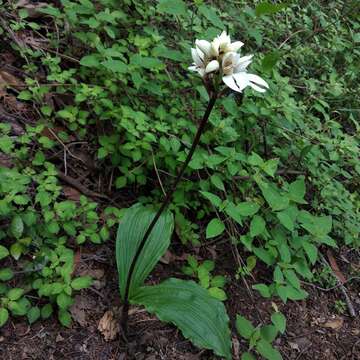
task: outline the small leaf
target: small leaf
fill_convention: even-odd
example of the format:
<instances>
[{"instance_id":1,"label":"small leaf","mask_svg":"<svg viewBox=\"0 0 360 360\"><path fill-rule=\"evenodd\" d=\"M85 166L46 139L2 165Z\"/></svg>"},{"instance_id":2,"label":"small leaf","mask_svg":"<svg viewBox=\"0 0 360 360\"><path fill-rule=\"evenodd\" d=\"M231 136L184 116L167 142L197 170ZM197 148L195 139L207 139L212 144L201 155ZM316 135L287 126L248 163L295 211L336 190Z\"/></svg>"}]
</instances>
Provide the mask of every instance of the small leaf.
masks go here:
<instances>
[{"instance_id":1,"label":"small leaf","mask_svg":"<svg viewBox=\"0 0 360 360\"><path fill-rule=\"evenodd\" d=\"M57 296L56 301L60 309L66 310L67 309L73 304L73 299L68 295L63 292L58 295Z\"/></svg>"},{"instance_id":2,"label":"small leaf","mask_svg":"<svg viewBox=\"0 0 360 360\"><path fill-rule=\"evenodd\" d=\"M52 315L53 311L52 305L50 303L45 305L44 305L41 310L41 315L42 319L47 319Z\"/></svg>"},{"instance_id":3,"label":"small leaf","mask_svg":"<svg viewBox=\"0 0 360 360\"><path fill-rule=\"evenodd\" d=\"M265 358L265 359L270 360L282 360L282 357L278 350L274 349L270 343L263 339L260 339L257 344L256 347L257 352Z\"/></svg>"},{"instance_id":4,"label":"small leaf","mask_svg":"<svg viewBox=\"0 0 360 360\"><path fill-rule=\"evenodd\" d=\"M253 285L252 288L259 291L261 296L263 296L265 298L269 298L271 297L271 293L269 287L267 285L263 284L255 284L257 285Z\"/></svg>"},{"instance_id":5,"label":"small leaf","mask_svg":"<svg viewBox=\"0 0 360 360\"><path fill-rule=\"evenodd\" d=\"M9 317L9 315L8 310L4 308L0 308L0 327L2 327L7 321Z\"/></svg>"},{"instance_id":6,"label":"small leaf","mask_svg":"<svg viewBox=\"0 0 360 360\"><path fill-rule=\"evenodd\" d=\"M313 265L316 263L318 256L318 251L316 246L306 241L305 240L302 244L303 247L312 265Z\"/></svg>"},{"instance_id":7,"label":"small leaf","mask_svg":"<svg viewBox=\"0 0 360 360\"><path fill-rule=\"evenodd\" d=\"M216 287L223 288L226 283L226 278L224 276L218 275L211 279L211 285L212 287Z\"/></svg>"},{"instance_id":8,"label":"small leaf","mask_svg":"<svg viewBox=\"0 0 360 360\"><path fill-rule=\"evenodd\" d=\"M286 329L286 319L284 315L280 312L276 312L271 315L271 320L279 332L284 333Z\"/></svg>"},{"instance_id":9,"label":"small leaf","mask_svg":"<svg viewBox=\"0 0 360 360\"><path fill-rule=\"evenodd\" d=\"M19 299L24 293L24 289L18 288L12 288L14 289L9 290L7 294L7 296L9 299L10 300L15 301Z\"/></svg>"},{"instance_id":10,"label":"small leaf","mask_svg":"<svg viewBox=\"0 0 360 360\"><path fill-rule=\"evenodd\" d=\"M241 202L243 203L239 203L236 207L237 210L241 216L252 216L258 211L260 207L257 203L251 202Z\"/></svg>"},{"instance_id":11,"label":"small leaf","mask_svg":"<svg viewBox=\"0 0 360 360\"><path fill-rule=\"evenodd\" d=\"M248 320L244 317L240 315L237 315L236 318L236 328L238 332L240 335L241 336L246 339L250 339L255 330L255 328L249 320Z\"/></svg>"},{"instance_id":12,"label":"small leaf","mask_svg":"<svg viewBox=\"0 0 360 360\"><path fill-rule=\"evenodd\" d=\"M219 175L213 174L210 179L212 184L218 189L222 191L225 191L224 183L223 182Z\"/></svg>"},{"instance_id":13,"label":"small leaf","mask_svg":"<svg viewBox=\"0 0 360 360\"><path fill-rule=\"evenodd\" d=\"M294 229L294 222L286 210L283 211L275 213L280 222L284 227L290 231L293 231Z\"/></svg>"},{"instance_id":14,"label":"small leaf","mask_svg":"<svg viewBox=\"0 0 360 360\"><path fill-rule=\"evenodd\" d=\"M250 353L248 352L246 352L242 354L241 360L256 360L254 356Z\"/></svg>"},{"instance_id":15,"label":"small leaf","mask_svg":"<svg viewBox=\"0 0 360 360\"><path fill-rule=\"evenodd\" d=\"M276 13L288 7L288 5L287 3L279 4L274 4L264 1L256 6L255 12L256 16L269 15Z\"/></svg>"},{"instance_id":16,"label":"small leaf","mask_svg":"<svg viewBox=\"0 0 360 360\"><path fill-rule=\"evenodd\" d=\"M97 54L90 54L92 55L87 55L81 58L80 63L80 65L88 67L99 67L100 63L98 59L98 58Z\"/></svg>"},{"instance_id":17,"label":"small leaf","mask_svg":"<svg viewBox=\"0 0 360 360\"><path fill-rule=\"evenodd\" d=\"M304 200L305 192L306 192L305 183L303 178L298 178L298 179L289 185L289 196L291 200L297 203L304 204L308 203Z\"/></svg>"},{"instance_id":18,"label":"small leaf","mask_svg":"<svg viewBox=\"0 0 360 360\"><path fill-rule=\"evenodd\" d=\"M263 233L265 229L265 222L263 218L261 216L255 215L252 220L250 224L250 233L251 237L255 237Z\"/></svg>"},{"instance_id":19,"label":"small leaf","mask_svg":"<svg viewBox=\"0 0 360 360\"><path fill-rule=\"evenodd\" d=\"M280 53L277 51L273 51L267 54L266 54L262 61L262 69L265 71L271 71L274 67L280 58Z\"/></svg>"},{"instance_id":20,"label":"small leaf","mask_svg":"<svg viewBox=\"0 0 360 360\"><path fill-rule=\"evenodd\" d=\"M34 307L33 307L28 311L27 316L28 320L30 325L37 321L40 317L40 309L36 306Z\"/></svg>"},{"instance_id":21,"label":"small leaf","mask_svg":"<svg viewBox=\"0 0 360 360\"><path fill-rule=\"evenodd\" d=\"M0 269L0 281L7 281L12 279L14 275L13 271L9 268L4 268Z\"/></svg>"},{"instance_id":22,"label":"small leaf","mask_svg":"<svg viewBox=\"0 0 360 360\"><path fill-rule=\"evenodd\" d=\"M10 227L10 230L13 236L17 239L18 239L22 236L24 229L24 224L21 217L17 215L12 218L12 219Z\"/></svg>"},{"instance_id":23,"label":"small leaf","mask_svg":"<svg viewBox=\"0 0 360 360\"><path fill-rule=\"evenodd\" d=\"M209 192L204 191L200 191L201 195L202 195L211 202L211 204L215 206L216 207L220 207L220 206L222 202L221 198L216 195Z\"/></svg>"},{"instance_id":24,"label":"small leaf","mask_svg":"<svg viewBox=\"0 0 360 360\"><path fill-rule=\"evenodd\" d=\"M219 219L217 218L215 218L211 220L207 226L206 231L206 237L207 239L212 238L218 236L223 233L224 229L225 231L225 226L223 222Z\"/></svg>"},{"instance_id":25,"label":"small leaf","mask_svg":"<svg viewBox=\"0 0 360 360\"><path fill-rule=\"evenodd\" d=\"M260 330L261 336L262 338L270 343L274 341L278 333L278 332L277 328L273 325L264 325Z\"/></svg>"},{"instance_id":26,"label":"small leaf","mask_svg":"<svg viewBox=\"0 0 360 360\"><path fill-rule=\"evenodd\" d=\"M82 276L75 279L71 282L71 286L74 290L78 290L90 287L91 285L93 280L92 279L90 276Z\"/></svg>"},{"instance_id":27,"label":"small leaf","mask_svg":"<svg viewBox=\"0 0 360 360\"><path fill-rule=\"evenodd\" d=\"M8 256L9 254L9 252L7 248L1 245L0 246L0 260Z\"/></svg>"},{"instance_id":28,"label":"small leaf","mask_svg":"<svg viewBox=\"0 0 360 360\"><path fill-rule=\"evenodd\" d=\"M127 69L127 65L123 62L120 60L107 60L100 63L107 69L117 73L126 73Z\"/></svg>"},{"instance_id":29,"label":"small leaf","mask_svg":"<svg viewBox=\"0 0 360 360\"><path fill-rule=\"evenodd\" d=\"M58 318L61 324L66 327L70 327L71 325L72 319L70 313L66 310L60 309L58 313Z\"/></svg>"},{"instance_id":30,"label":"small leaf","mask_svg":"<svg viewBox=\"0 0 360 360\"><path fill-rule=\"evenodd\" d=\"M171 15L175 15L180 16L178 15L186 16L187 14L187 8L186 3L182 0L159 0L158 3L157 7L157 11L161 12L162 13L166 13Z\"/></svg>"},{"instance_id":31,"label":"small leaf","mask_svg":"<svg viewBox=\"0 0 360 360\"><path fill-rule=\"evenodd\" d=\"M293 270L289 269L290 270L284 270L283 272L285 276L285 277L289 282L291 285L297 289L300 289L300 282L297 276Z\"/></svg>"},{"instance_id":32,"label":"small leaf","mask_svg":"<svg viewBox=\"0 0 360 360\"><path fill-rule=\"evenodd\" d=\"M220 288L216 287L212 287L208 289L208 290L211 296L221 301L225 301L227 298L227 296L224 290Z\"/></svg>"}]
</instances>

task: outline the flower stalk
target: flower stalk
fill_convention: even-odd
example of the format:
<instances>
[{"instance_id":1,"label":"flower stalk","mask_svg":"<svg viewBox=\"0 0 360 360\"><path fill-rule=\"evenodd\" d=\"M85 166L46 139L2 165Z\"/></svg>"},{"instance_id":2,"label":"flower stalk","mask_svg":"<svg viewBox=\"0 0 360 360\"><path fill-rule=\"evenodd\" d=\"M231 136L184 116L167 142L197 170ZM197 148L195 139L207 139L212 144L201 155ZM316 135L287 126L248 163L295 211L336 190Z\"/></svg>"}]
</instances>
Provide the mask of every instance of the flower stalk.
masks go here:
<instances>
[{"instance_id":1,"label":"flower stalk","mask_svg":"<svg viewBox=\"0 0 360 360\"><path fill-rule=\"evenodd\" d=\"M131 263L126 283L124 301L122 310L121 325L124 335L127 336L128 324L129 300L129 291L132 278L137 261L145 245L148 238L162 213L170 203L173 195L176 190L177 186L181 180L188 165L200 141L201 136L207 123L216 101L218 97L218 93L214 92L210 98L204 115L199 125L191 147L185 161L182 165L176 178L171 188L167 193L160 207L149 226L142 239Z\"/></svg>"}]
</instances>

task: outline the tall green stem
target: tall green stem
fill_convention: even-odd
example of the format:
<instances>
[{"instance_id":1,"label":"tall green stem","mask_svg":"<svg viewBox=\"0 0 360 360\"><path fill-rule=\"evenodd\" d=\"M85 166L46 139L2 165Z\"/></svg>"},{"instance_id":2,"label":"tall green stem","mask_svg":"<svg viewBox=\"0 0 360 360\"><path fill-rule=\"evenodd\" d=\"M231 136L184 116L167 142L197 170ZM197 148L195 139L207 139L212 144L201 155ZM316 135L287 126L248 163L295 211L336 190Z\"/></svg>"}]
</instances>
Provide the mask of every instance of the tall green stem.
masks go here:
<instances>
[{"instance_id":1,"label":"tall green stem","mask_svg":"<svg viewBox=\"0 0 360 360\"><path fill-rule=\"evenodd\" d=\"M161 206L147 229L131 263L126 283L123 309L122 310L122 316L121 323L122 329L125 335L127 334L129 303L129 291L132 278L137 261L143 249L150 234L161 215L171 201L173 195L192 157L199 142L217 98L216 92L209 100L205 113L199 125L190 150L171 188L167 193L163 201Z\"/></svg>"}]
</instances>

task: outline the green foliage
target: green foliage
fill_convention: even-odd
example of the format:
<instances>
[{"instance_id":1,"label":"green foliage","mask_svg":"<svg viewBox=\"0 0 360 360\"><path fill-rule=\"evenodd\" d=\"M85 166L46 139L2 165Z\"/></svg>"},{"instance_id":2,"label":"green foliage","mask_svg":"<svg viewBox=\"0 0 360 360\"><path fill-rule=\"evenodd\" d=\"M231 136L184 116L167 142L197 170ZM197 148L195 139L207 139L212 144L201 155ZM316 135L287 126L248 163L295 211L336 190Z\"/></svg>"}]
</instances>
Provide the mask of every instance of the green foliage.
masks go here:
<instances>
[{"instance_id":1,"label":"green foliage","mask_svg":"<svg viewBox=\"0 0 360 360\"><path fill-rule=\"evenodd\" d=\"M134 272L130 280L129 299L131 303L144 305L149 311L155 313L160 320L173 323L179 327L185 337L190 339L197 346L213 350L217 354L226 358L231 359L230 332L228 326L228 318L224 305L217 299L224 292L218 287L212 287L208 289L210 285L210 273L214 268L213 262L207 261L198 266L196 259L192 257L188 260L190 270L197 270L201 286L191 281L186 281L178 279L169 279L161 284L152 286L143 286L145 280L170 244L170 238L173 231L173 215L168 211L161 214L149 236L135 264ZM154 210L146 208L140 204L136 204L127 210L119 226L116 242L116 258L119 276L119 284L121 297L125 300L125 291L130 267L139 246L156 213ZM214 285L223 285L222 279L213 277Z\"/></svg>"},{"instance_id":2,"label":"green foliage","mask_svg":"<svg viewBox=\"0 0 360 360\"><path fill-rule=\"evenodd\" d=\"M231 352L230 331L228 327L228 317L224 305L209 295L207 291L192 281L186 281L172 278L165 281L159 285L140 288L133 298L134 303L144 305L149 312L155 313L160 320L173 323L180 328L184 336L189 339L197 346L201 348L211 349L218 355L231 360Z\"/></svg>"},{"instance_id":3,"label":"green foliage","mask_svg":"<svg viewBox=\"0 0 360 360\"><path fill-rule=\"evenodd\" d=\"M264 358L270 360L281 360L282 356L276 348L272 346L272 342L277 338L279 332L283 334L286 328L286 320L283 314L279 312L276 312L271 315L272 324L259 327L254 327L250 321L241 315L237 315L236 320L236 328L240 336L247 340L249 343L249 350L253 350ZM248 352L243 355L242 359L254 359L253 355Z\"/></svg>"}]
</instances>

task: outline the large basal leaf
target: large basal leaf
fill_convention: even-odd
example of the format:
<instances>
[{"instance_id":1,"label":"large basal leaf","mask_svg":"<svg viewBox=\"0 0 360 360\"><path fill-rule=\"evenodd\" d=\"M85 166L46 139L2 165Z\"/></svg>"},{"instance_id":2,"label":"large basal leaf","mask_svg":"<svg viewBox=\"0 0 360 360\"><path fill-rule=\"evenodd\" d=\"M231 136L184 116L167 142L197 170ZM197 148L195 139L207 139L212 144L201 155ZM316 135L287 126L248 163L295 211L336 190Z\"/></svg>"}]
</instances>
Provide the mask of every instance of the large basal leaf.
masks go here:
<instances>
[{"instance_id":1,"label":"large basal leaf","mask_svg":"<svg viewBox=\"0 0 360 360\"><path fill-rule=\"evenodd\" d=\"M126 282L131 262L145 233L156 213L155 211L144 207L140 204L137 204L128 209L118 228L116 243L116 258L119 277L120 292L122 299L124 299ZM166 210L160 217L147 240L145 245L136 264L129 291L130 298L134 290L143 285L146 278L155 266L170 244L170 239L173 229L174 223L172 214Z\"/></svg>"},{"instance_id":2,"label":"large basal leaf","mask_svg":"<svg viewBox=\"0 0 360 360\"><path fill-rule=\"evenodd\" d=\"M144 305L149 312L155 313L161 321L173 323L181 330L184 336L189 339L192 343L201 348L211 349L218 355L231 360L231 347L230 332L228 324L229 320L224 306L222 302L214 298L203 288L195 282L171 278L156 286L146 286L139 289L133 296L131 300L132 303Z\"/></svg>"}]
</instances>

